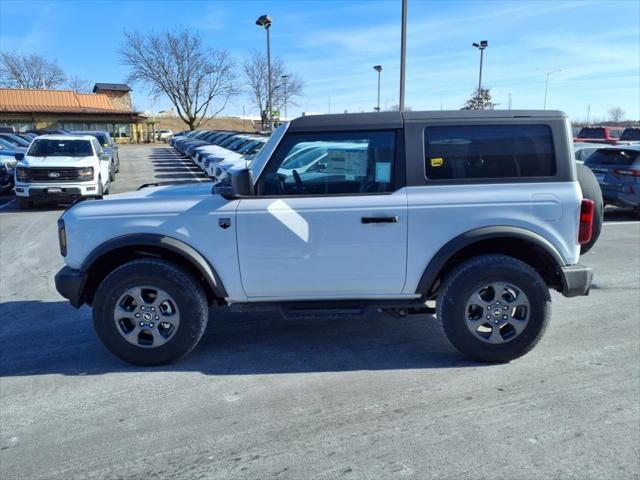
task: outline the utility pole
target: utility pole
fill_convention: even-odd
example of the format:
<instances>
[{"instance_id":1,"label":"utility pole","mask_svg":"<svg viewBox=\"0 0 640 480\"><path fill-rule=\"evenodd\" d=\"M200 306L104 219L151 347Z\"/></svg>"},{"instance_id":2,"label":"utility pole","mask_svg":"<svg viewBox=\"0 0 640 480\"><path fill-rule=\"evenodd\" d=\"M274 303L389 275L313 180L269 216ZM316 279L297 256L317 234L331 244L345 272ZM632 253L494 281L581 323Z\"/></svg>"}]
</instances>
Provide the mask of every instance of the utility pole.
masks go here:
<instances>
[{"instance_id":1,"label":"utility pole","mask_svg":"<svg viewBox=\"0 0 640 480\"><path fill-rule=\"evenodd\" d=\"M407 13L407 0L402 0L402 9L401 32L401 46L400 79L399 106L399 111L403 112L405 108L405 81L406 59L406 35Z\"/></svg>"},{"instance_id":2,"label":"utility pole","mask_svg":"<svg viewBox=\"0 0 640 480\"><path fill-rule=\"evenodd\" d=\"M543 110L546 110L547 101L548 95L549 79L550 75L558 72L562 71L562 69L558 69L550 71L545 71L539 68L536 70L542 71L546 76L545 90L544 101Z\"/></svg>"}]
</instances>

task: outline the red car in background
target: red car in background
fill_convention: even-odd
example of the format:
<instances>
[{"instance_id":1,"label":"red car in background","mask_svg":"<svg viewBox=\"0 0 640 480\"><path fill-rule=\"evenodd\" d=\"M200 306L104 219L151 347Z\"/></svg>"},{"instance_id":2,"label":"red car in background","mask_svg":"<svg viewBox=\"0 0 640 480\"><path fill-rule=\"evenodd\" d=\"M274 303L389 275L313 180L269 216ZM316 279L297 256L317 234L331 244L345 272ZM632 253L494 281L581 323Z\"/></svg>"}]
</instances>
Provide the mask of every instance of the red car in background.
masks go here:
<instances>
[{"instance_id":1,"label":"red car in background","mask_svg":"<svg viewBox=\"0 0 640 480\"><path fill-rule=\"evenodd\" d=\"M577 136L574 140L574 142L586 142L605 143L614 145L618 143L623 130L621 127L615 127L599 126L597 127L583 127L579 132Z\"/></svg>"}]
</instances>

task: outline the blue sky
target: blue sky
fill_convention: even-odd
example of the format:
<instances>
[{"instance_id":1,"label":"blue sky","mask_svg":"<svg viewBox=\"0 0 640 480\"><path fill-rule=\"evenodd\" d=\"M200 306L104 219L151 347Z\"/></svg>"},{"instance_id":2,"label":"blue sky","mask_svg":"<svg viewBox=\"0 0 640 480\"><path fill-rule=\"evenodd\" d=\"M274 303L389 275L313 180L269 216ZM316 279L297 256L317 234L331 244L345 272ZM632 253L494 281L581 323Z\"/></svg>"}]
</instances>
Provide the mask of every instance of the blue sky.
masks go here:
<instances>
[{"instance_id":1,"label":"blue sky","mask_svg":"<svg viewBox=\"0 0 640 480\"><path fill-rule=\"evenodd\" d=\"M297 100L298 106L289 108L290 117L303 111L314 112L370 111L375 105L377 82L373 64L383 65L381 103L383 108L398 103L400 30L400 0L366 1L329 0L321 1L286 0L236 1L26 1L0 0L0 51L35 52L56 61L69 75L77 75L93 82L122 82L128 71L119 62L117 51L125 29L152 30L187 28L200 31L210 47L228 49L240 62L253 49L265 49L264 31L253 23L261 13L272 16L272 52L282 57L290 69L300 75L306 83L305 95ZM562 70L551 76L547 107L566 111L573 119L585 119L590 104L591 117L605 117L608 108L619 106L626 110L626 118L640 119L640 2L636 0L580 1L442 1L408 0L407 105L415 109L459 109L477 85L479 54L470 44L485 39L489 41L483 72L483 87L490 87L499 108L507 108L510 93L513 108L543 108L545 77L541 70ZM257 113L246 95L235 99L225 114ZM151 107L143 85L134 85L134 104L143 111ZM156 108L169 107L168 101L162 98Z\"/></svg>"}]
</instances>

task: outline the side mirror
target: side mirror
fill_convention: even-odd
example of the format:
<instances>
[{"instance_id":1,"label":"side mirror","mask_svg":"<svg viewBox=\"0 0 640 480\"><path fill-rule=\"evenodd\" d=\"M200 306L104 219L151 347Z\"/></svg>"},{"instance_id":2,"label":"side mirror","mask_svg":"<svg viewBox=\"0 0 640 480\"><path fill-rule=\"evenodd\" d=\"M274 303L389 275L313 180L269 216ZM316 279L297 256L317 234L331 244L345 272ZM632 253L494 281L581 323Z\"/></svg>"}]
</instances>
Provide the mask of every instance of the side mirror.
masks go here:
<instances>
[{"instance_id":1,"label":"side mirror","mask_svg":"<svg viewBox=\"0 0 640 480\"><path fill-rule=\"evenodd\" d=\"M243 169L237 170L232 170L230 182L224 181L213 186L212 192L222 195L225 199L233 199L252 196L254 195L251 170L247 168Z\"/></svg>"},{"instance_id":2,"label":"side mirror","mask_svg":"<svg viewBox=\"0 0 640 480\"><path fill-rule=\"evenodd\" d=\"M25 154L21 152L17 153L16 152L14 156L17 161L21 161L24 160Z\"/></svg>"},{"instance_id":3,"label":"side mirror","mask_svg":"<svg viewBox=\"0 0 640 480\"><path fill-rule=\"evenodd\" d=\"M237 196L245 197L254 195L253 183L252 179L251 170L246 168L235 171L232 172L231 181L234 192Z\"/></svg>"},{"instance_id":4,"label":"side mirror","mask_svg":"<svg viewBox=\"0 0 640 480\"><path fill-rule=\"evenodd\" d=\"M102 161L110 161L110 158L108 154L104 154L104 153L99 155L99 159Z\"/></svg>"}]
</instances>

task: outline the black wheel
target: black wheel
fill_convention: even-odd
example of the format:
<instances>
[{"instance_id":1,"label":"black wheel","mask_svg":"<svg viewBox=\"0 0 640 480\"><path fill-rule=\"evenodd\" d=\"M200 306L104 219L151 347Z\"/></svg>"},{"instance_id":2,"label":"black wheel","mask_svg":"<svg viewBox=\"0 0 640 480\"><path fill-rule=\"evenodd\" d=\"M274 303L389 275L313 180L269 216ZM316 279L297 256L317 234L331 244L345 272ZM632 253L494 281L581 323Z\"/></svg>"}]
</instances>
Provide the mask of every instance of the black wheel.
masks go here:
<instances>
[{"instance_id":1,"label":"black wheel","mask_svg":"<svg viewBox=\"0 0 640 480\"><path fill-rule=\"evenodd\" d=\"M115 181L115 173L116 173L114 169L111 169L109 173L109 181L111 182Z\"/></svg>"},{"instance_id":2,"label":"black wheel","mask_svg":"<svg viewBox=\"0 0 640 480\"><path fill-rule=\"evenodd\" d=\"M591 170L582 164L576 164L577 170L578 181L581 187L582 193L584 198L594 201L595 207L592 234L591 240L588 243L581 245L581 254L587 253L597 241L602 229L604 209L604 204L601 189L595 176Z\"/></svg>"},{"instance_id":3,"label":"black wheel","mask_svg":"<svg viewBox=\"0 0 640 480\"><path fill-rule=\"evenodd\" d=\"M21 197L16 197L16 203L19 209L24 210L31 209L33 206L32 202L27 198Z\"/></svg>"},{"instance_id":4,"label":"black wheel","mask_svg":"<svg viewBox=\"0 0 640 480\"><path fill-rule=\"evenodd\" d=\"M161 259L138 259L122 265L107 276L96 291L93 307L93 321L97 334L109 351L122 360L135 365L163 365L187 356L195 347L204 333L208 319L208 307L205 294L200 285L184 270L172 263Z\"/></svg>"},{"instance_id":5,"label":"black wheel","mask_svg":"<svg viewBox=\"0 0 640 480\"><path fill-rule=\"evenodd\" d=\"M548 287L537 271L525 263L512 257L501 255L484 255L469 259L456 267L444 281L437 299L437 315L449 340L461 353L475 360L490 362L507 362L525 354L535 346L542 336L549 322L551 301Z\"/></svg>"},{"instance_id":6,"label":"black wheel","mask_svg":"<svg viewBox=\"0 0 640 480\"><path fill-rule=\"evenodd\" d=\"M99 175L98 182L98 187L97 185L98 190L97 193L96 198L100 199L102 198L104 194L103 189L101 178Z\"/></svg>"}]
</instances>

